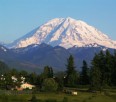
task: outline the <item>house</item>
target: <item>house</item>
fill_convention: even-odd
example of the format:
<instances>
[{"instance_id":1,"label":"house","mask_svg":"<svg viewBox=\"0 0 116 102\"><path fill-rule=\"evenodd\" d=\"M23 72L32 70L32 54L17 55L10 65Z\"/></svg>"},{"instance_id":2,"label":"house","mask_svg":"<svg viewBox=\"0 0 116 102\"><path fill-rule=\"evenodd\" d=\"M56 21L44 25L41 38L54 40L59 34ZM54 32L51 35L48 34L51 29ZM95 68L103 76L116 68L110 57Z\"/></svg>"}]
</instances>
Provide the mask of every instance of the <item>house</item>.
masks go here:
<instances>
[{"instance_id":1,"label":"house","mask_svg":"<svg viewBox=\"0 0 116 102\"><path fill-rule=\"evenodd\" d=\"M35 86L27 83L23 83L25 84L22 84L20 88L23 90L24 89L30 89L30 90L34 88Z\"/></svg>"},{"instance_id":2,"label":"house","mask_svg":"<svg viewBox=\"0 0 116 102\"><path fill-rule=\"evenodd\" d=\"M26 83L25 83L21 85L21 88L24 89L32 89L36 86Z\"/></svg>"}]
</instances>

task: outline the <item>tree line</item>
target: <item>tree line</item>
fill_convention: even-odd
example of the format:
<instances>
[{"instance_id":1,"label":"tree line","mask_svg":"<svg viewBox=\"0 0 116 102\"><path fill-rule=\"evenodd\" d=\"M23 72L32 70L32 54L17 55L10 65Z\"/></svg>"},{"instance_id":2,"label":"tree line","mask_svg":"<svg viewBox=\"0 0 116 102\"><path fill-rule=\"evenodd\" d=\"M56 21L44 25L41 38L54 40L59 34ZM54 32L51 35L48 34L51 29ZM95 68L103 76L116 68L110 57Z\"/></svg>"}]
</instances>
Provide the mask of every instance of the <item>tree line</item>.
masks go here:
<instances>
[{"instance_id":1,"label":"tree line","mask_svg":"<svg viewBox=\"0 0 116 102\"><path fill-rule=\"evenodd\" d=\"M102 91L103 89L107 87L116 86L116 53L114 50L114 54L111 54L107 49L105 52L101 51L97 54L96 54L91 62L91 66L88 66L87 62L84 60L83 59L83 64L81 68L82 70L79 72L75 66L74 59L74 58L71 54L67 60L66 69L66 71L65 71L54 73L53 68L49 66L45 66L43 72L40 74L33 73L29 73L25 71L18 71L15 69L10 70L1 72L0 73L0 89L8 89L15 88L15 86L20 86L22 83L22 81L27 82L31 84L36 86L36 88L42 91L50 91L63 90L63 87L77 87L80 85L88 85L88 88L91 90L98 90ZM1 68L3 71L3 66L8 66L3 63L4 62L0 62L0 70L1 71ZM17 79L17 81L12 80L12 76L16 77ZM25 80L21 79L24 78ZM2 79L5 78L5 80Z\"/></svg>"}]
</instances>

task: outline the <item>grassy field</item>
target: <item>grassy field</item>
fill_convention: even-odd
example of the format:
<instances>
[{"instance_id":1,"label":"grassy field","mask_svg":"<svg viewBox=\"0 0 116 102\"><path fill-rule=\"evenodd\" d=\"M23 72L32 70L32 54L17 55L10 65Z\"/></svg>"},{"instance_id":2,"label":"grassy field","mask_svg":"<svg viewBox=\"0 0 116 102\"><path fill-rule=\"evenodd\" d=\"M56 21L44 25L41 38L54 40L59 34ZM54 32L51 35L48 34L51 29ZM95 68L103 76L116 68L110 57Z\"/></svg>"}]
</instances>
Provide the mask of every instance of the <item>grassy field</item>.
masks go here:
<instances>
[{"instance_id":1,"label":"grassy field","mask_svg":"<svg viewBox=\"0 0 116 102\"><path fill-rule=\"evenodd\" d=\"M116 102L116 90L112 90L108 91L108 90L104 93L98 93L100 92L96 93L82 92L78 92L78 95L76 96L71 95L63 93L42 93L36 94L36 98L38 99L38 102L55 102L53 101L44 101L49 99L56 100L58 101L56 102L64 102L62 101L64 97L67 97L68 101L69 102ZM31 100L32 94L21 94L19 95L0 95L0 102L29 102L30 98ZM40 100L42 101L39 101Z\"/></svg>"}]
</instances>

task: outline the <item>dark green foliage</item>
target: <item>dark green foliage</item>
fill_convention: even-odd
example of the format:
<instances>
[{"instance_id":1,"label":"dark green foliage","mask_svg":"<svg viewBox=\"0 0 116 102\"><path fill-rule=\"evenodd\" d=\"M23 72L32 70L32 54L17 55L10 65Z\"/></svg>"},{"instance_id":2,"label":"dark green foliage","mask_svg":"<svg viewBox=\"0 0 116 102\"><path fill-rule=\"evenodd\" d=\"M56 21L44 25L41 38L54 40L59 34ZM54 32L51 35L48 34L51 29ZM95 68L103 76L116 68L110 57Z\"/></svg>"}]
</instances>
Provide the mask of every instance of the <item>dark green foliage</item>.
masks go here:
<instances>
[{"instance_id":1,"label":"dark green foliage","mask_svg":"<svg viewBox=\"0 0 116 102\"><path fill-rule=\"evenodd\" d=\"M113 57L107 49L105 59L106 61L105 68L104 72L105 70L105 79L106 85L111 85L111 77L113 66Z\"/></svg>"},{"instance_id":2,"label":"dark green foliage","mask_svg":"<svg viewBox=\"0 0 116 102\"><path fill-rule=\"evenodd\" d=\"M67 60L67 66L66 64L67 68L65 82L65 86L72 87L76 86L77 85L78 77L77 71L75 69L74 63L74 59L72 55L71 54Z\"/></svg>"},{"instance_id":3,"label":"dark green foliage","mask_svg":"<svg viewBox=\"0 0 116 102\"><path fill-rule=\"evenodd\" d=\"M92 74L90 74L94 77L91 78L91 88L89 89L94 90L101 90L102 87L100 81L101 81L100 78L101 73L100 72L97 68L95 68L92 70Z\"/></svg>"},{"instance_id":4,"label":"dark green foliage","mask_svg":"<svg viewBox=\"0 0 116 102\"><path fill-rule=\"evenodd\" d=\"M9 71L9 68L8 67L4 62L0 61L0 74L4 74L5 72Z\"/></svg>"},{"instance_id":5,"label":"dark green foliage","mask_svg":"<svg viewBox=\"0 0 116 102\"><path fill-rule=\"evenodd\" d=\"M91 73L91 80L90 78L91 82L91 90L98 90L99 89L100 91L101 81L101 73L99 68L97 64L98 60L98 56L96 55L93 60L92 62Z\"/></svg>"},{"instance_id":6,"label":"dark green foliage","mask_svg":"<svg viewBox=\"0 0 116 102\"><path fill-rule=\"evenodd\" d=\"M105 64L105 56L102 51L98 54L96 54L92 61L91 72L91 89L94 90L102 90L103 88L104 83L105 85L105 78L104 74Z\"/></svg>"},{"instance_id":7,"label":"dark green foliage","mask_svg":"<svg viewBox=\"0 0 116 102\"><path fill-rule=\"evenodd\" d=\"M43 71L44 78L53 78L53 71L52 67L46 66L44 68L44 73Z\"/></svg>"},{"instance_id":8,"label":"dark green foliage","mask_svg":"<svg viewBox=\"0 0 116 102\"><path fill-rule=\"evenodd\" d=\"M48 78L44 80L42 86L42 90L45 91L51 92L56 91L57 91L58 87L58 85L56 81L52 78Z\"/></svg>"},{"instance_id":9,"label":"dark green foliage","mask_svg":"<svg viewBox=\"0 0 116 102\"><path fill-rule=\"evenodd\" d=\"M58 72L55 74L55 78L54 78L58 84L58 91L62 91L64 86L64 80L65 72Z\"/></svg>"},{"instance_id":10,"label":"dark green foliage","mask_svg":"<svg viewBox=\"0 0 116 102\"><path fill-rule=\"evenodd\" d=\"M113 68L112 69L111 80L112 84L116 86L116 49L114 52L113 61L112 59L113 65L112 63Z\"/></svg>"},{"instance_id":11,"label":"dark green foliage","mask_svg":"<svg viewBox=\"0 0 116 102\"><path fill-rule=\"evenodd\" d=\"M94 89L102 91L105 87L110 86L113 84L114 85L116 85L115 82L116 82L115 78L116 79L115 73L116 71L115 72L116 66L116 58L114 53L114 55L110 54L110 53L107 49L105 53L104 53L101 51L100 53L96 54L92 61L91 74L91 88L95 88Z\"/></svg>"},{"instance_id":12,"label":"dark green foliage","mask_svg":"<svg viewBox=\"0 0 116 102\"><path fill-rule=\"evenodd\" d=\"M25 82L31 83L30 82L30 80L29 73L23 70L19 72L19 75L25 78Z\"/></svg>"},{"instance_id":13,"label":"dark green foliage","mask_svg":"<svg viewBox=\"0 0 116 102\"><path fill-rule=\"evenodd\" d=\"M45 79L49 78L53 78L53 71L52 67L46 66L45 65L43 73L42 73L38 76L38 80L37 78L40 88L42 88L42 84Z\"/></svg>"},{"instance_id":14,"label":"dark green foliage","mask_svg":"<svg viewBox=\"0 0 116 102\"><path fill-rule=\"evenodd\" d=\"M87 64L86 61L83 61L82 72L81 70L80 80L80 84L84 85L88 85L89 83L89 69Z\"/></svg>"},{"instance_id":15,"label":"dark green foliage","mask_svg":"<svg viewBox=\"0 0 116 102\"><path fill-rule=\"evenodd\" d=\"M67 60L67 66L66 64L67 68L67 75L69 75L74 72L75 72L74 59L72 55L71 54Z\"/></svg>"},{"instance_id":16,"label":"dark green foliage","mask_svg":"<svg viewBox=\"0 0 116 102\"><path fill-rule=\"evenodd\" d=\"M8 89L6 90L15 89L16 85L18 88L21 84L21 78L17 70L13 69L11 70L10 70L6 73L1 76L0 84L0 88L3 89ZM11 78L15 77L16 79L16 80Z\"/></svg>"},{"instance_id":17,"label":"dark green foliage","mask_svg":"<svg viewBox=\"0 0 116 102\"><path fill-rule=\"evenodd\" d=\"M27 79L29 80L27 80L30 84L35 85L38 83L37 80L37 74L33 72L34 73L29 74Z\"/></svg>"}]
</instances>

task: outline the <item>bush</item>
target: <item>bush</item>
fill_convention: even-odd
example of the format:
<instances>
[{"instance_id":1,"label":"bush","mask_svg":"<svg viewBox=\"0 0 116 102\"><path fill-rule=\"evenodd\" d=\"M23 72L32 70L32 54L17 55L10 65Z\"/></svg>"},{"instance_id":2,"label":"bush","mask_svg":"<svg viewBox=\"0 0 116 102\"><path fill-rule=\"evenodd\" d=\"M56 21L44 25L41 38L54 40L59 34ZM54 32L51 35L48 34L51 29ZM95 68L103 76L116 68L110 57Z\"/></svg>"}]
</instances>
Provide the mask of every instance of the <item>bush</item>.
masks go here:
<instances>
[{"instance_id":1,"label":"bush","mask_svg":"<svg viewBox=\"0 0 116 102\"><path fill-rule=\"evenodd\" d=\"M52 78L48 78L44 80L42 85L42 89L43 91L52 92L57 90L58 89L58 85L56 81Z\"/></svg>"}]
</instances>

